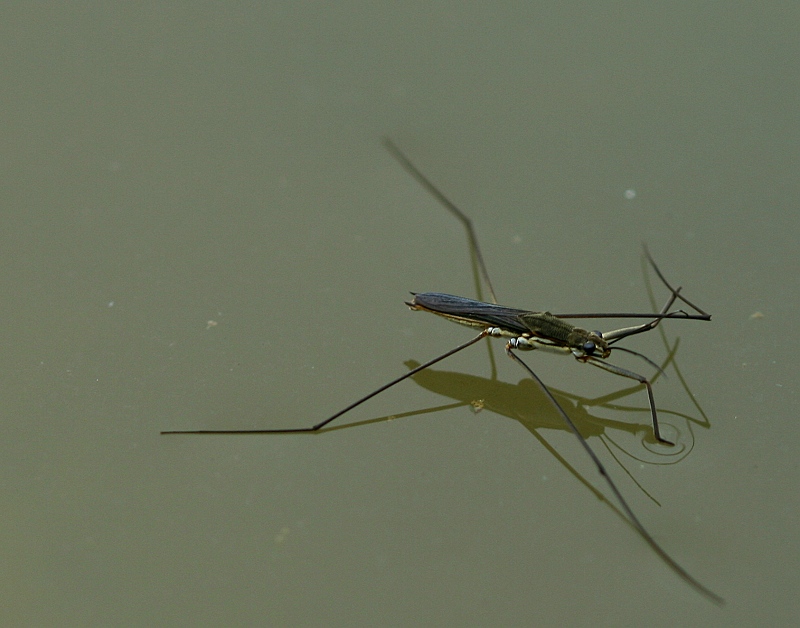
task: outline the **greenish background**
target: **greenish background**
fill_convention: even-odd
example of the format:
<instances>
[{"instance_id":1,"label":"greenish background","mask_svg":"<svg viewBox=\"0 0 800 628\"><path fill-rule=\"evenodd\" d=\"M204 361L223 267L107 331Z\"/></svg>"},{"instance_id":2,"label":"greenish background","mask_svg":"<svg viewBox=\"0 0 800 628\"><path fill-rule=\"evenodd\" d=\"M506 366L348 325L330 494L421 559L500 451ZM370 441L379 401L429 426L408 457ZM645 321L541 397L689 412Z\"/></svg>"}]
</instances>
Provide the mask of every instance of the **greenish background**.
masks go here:
<instances>
[{"instance_id":1,"label":"greenish background","mask_svg":"<svg viewBox=\"0 0 800 628\"><path fill-rule=\"evenodd\" d=\"M797 625L799 609L797 378L798 127L800 5L788 3L405 2L177 3L7 3L0 11L2 208L0 294L5 333L2 345L2 623L6 625ZM304 426L321 419L387 380L467 339L471 332L404 307L409 290L475 295L462 228L381 148L387 134L474 220L500 299L508 305L556 311L650 310L640 251L645 240L668 277L715 317L711 324L669 321L666 338L696 405L670 365L654 389L661 416L679 430L688 456L650 455L639 440L649 424L643 391L601 405L592 401L630 389L629 382L565 359L529 353L526 357L547 383L582 402L568 405L649 531L686 570L728 600L720 610L679 579L614 512L576 479L567 464L603 493L609 493L580 448L497 345L498 379L493 385L485 347L476 347L436 368L485 380L467 385L449 377L466 401L482 399L485 410L419 411L455 402L408 381L349 415L352 422L410 413L408 417L315 436L164 437L159 430ZM657 333L626 342L661 363L668 351ZM625 355L617 361L642 371L648 367Z\"/></svg>"}]
</instances>

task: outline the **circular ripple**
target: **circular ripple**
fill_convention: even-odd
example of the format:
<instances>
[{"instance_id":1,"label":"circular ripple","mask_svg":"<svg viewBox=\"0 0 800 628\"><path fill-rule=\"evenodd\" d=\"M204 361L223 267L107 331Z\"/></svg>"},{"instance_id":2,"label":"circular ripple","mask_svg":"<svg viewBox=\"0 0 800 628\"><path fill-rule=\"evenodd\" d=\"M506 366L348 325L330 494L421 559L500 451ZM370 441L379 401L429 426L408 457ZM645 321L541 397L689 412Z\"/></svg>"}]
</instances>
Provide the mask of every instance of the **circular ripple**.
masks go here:
<instances>
[{"instance_id":1,"label":"circular ripple","mask_svg":"<svg viewBox=\"0 0 800 628\"><path fill-rule=\"evenodd\" d=\"M690 430L681 431L674 425L669 423L659 422L660 433L663 438L674 443L674 446L661 443L655 440L650 430L642 434L641 444L651 455L645 456L648 462L666 464L674 463L688 455L693 445L693 440Z\"/></svg>"}]
</instances>

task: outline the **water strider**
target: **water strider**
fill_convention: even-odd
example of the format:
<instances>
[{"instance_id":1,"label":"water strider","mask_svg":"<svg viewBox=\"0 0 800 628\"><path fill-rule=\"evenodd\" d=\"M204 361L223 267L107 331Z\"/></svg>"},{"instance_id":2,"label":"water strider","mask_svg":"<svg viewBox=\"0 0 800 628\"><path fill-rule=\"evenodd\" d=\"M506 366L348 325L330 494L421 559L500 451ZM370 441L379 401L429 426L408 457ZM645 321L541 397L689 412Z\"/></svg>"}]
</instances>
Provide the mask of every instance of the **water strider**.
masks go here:
<instances>
[{"instance_id":1,"label":"water strider","mask_svg":"<svg viewBox=\"0 0 800 628\"><path fill-rule=\"evenodd\" d=\"M514 351L544 350L573 356L577 361L590 364L614 374L637 381L647 390L654 439L668 446L674 445L661 436L651 383L646 377L606 361L614 351L621 351L640 357L660 372L659 367L640 353L615 344L631 336L653 330L665 319L711 320L711 316L683 296L680 287L675 288L667 281L646 248L644 252L648 263L671 294L658 313L606 313L554 314L544 311L531 311L506 307L498 304L470 219L430 182L388 138L385 142L386 148L413 177L462 222L466 230L473 255L473 261L491 296L492 303L441 293L412 293L413 299L405 303L413 310L430 312L451 321L480 330L475 337L395 378L327 418L309 427L273 429L209 430L167 430L161 434L261 434L314 433L378 394L485 338L506 338L505 353L523 368L536 383L591 459L611 490L631 524L662 560L687 583L715 603L724 604L723 599L698 581L668 555L648 532L633 512L603 464L548 388L531 368ZM605 332L587 330L572 324L568 319L617 318L649 319L644 323ZM694 309L694 313L671 309L677 300Z\"/></svg>"}]
</instances>

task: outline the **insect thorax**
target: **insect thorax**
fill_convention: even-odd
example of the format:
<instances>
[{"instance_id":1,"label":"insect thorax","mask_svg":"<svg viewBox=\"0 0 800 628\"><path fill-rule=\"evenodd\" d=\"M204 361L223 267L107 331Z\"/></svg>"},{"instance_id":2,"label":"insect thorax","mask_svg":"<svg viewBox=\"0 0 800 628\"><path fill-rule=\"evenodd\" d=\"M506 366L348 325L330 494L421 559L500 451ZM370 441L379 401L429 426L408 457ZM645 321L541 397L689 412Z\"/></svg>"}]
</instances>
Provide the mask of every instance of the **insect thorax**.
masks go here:
<instances>
[{"instance_id":1,"label":"insect thorax","mask_svg":"<svg viewBox=\"0 0 800 628\"><path fill-rule=\"evenodd\" d=\"M588 343L593 343L600 355L607 355L608 350L606 341L598 334L576 326L547 312L530 312L519 316L520 321L530 330L532 336L546 339L583 353ZM589 350L589 354L594 353Z\"/></svg>"}]
</instances>

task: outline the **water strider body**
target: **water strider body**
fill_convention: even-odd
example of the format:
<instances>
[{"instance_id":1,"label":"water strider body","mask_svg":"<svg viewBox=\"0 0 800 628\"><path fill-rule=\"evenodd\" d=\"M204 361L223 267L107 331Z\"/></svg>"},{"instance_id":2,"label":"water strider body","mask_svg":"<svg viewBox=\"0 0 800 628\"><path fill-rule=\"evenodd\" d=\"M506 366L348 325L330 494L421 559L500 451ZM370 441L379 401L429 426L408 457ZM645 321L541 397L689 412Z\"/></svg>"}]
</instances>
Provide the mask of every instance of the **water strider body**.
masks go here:
<instances>
[{"instance_id":1,"label":"water strider body","mask_svg":"<svg viewBox=\"0 0 800 628\"><path fill-rule=\"evenodd\" d=\"M457 323L474 328L492 328L491 337L514 338L514 347L521 350L546 349L573 354L577 360L584 361L593 358L607 359L611 351L601 332L591 332L574 325L548 312L536 312L507 307L443 293L412 293L414 298L406 303L411 309L430 312Z\"/></svg>"}]
</instances>

